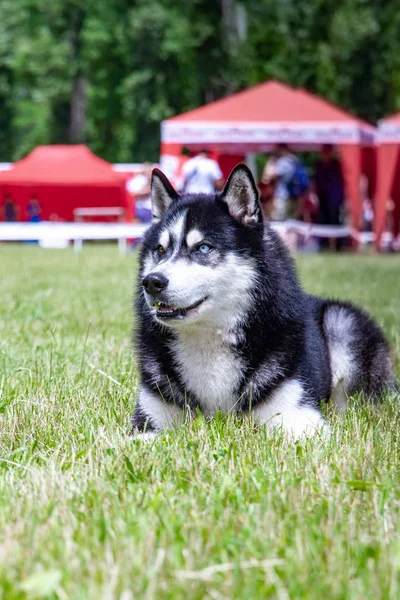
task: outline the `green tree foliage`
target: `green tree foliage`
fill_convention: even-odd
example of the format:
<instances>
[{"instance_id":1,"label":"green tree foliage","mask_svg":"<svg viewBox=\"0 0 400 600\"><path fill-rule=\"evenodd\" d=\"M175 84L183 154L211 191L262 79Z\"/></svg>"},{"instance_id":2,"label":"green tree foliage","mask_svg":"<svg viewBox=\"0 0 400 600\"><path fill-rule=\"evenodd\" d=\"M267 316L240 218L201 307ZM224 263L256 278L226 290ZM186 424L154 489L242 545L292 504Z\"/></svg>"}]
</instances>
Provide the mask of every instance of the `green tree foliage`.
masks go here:
<instances>
[{"instance_id":1,"label":"green tree foliage","mask_svg":"<svg viewBox=\"0 0 400 600\"><path fill-rule=\"evenodd\" d=\"M0 0L0 160L14 160L24 155L37 144L85 142L98 154L112 161L150 160L158 157L160 120L272 77L317 92L372 122L400 106L400 54L397 48L400 37L400 0L243 0L41 0Z\"/></svg>"}]
</instances>

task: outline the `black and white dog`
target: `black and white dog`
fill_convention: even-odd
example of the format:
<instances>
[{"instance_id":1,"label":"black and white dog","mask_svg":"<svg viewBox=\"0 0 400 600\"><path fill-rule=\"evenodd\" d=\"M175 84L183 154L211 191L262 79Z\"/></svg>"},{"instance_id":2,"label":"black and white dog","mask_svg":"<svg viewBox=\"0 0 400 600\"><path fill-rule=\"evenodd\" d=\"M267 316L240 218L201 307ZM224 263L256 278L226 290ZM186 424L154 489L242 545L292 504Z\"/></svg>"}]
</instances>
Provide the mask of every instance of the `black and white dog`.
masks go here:
<instances>
[{"instance_id":1,"label":"black and white dog","mask_svg":"<svg viewBox=\"0 0 400 600\"><path fill-rule=\"evenodd\" d=\"M134 432L156 432L180 423L200 410L205 415L234 412L250 416L258 423L282 427L297 438L326 427L319 407L329 397L340 410L345 408L348 396L361 391L372 397L393 383L393 371L389 348L382 332L369 316L352 304L320 299L307 294L300 287L291 257L277 234L263 220L256 187L251 173L245 165L239 165L232 172L222 192L211 195L179 195L162 172L154 169L152 179L153 224L146 233L142 244L137 302L138 321L137 344L141 375L139 395L132 422Z\"/></svg>"}]
</instances>

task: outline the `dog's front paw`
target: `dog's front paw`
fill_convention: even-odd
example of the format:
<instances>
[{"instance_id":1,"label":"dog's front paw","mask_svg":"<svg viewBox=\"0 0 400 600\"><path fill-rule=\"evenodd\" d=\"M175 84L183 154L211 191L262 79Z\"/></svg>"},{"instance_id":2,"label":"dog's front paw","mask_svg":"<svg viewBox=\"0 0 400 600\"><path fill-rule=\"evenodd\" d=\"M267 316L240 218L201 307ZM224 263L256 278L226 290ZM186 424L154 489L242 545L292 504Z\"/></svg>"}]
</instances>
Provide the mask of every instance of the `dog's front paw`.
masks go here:
<instances>
[{"instance_id":1,"label":"dog's front paw","mask_svg":"<svg viewBox=\"0 0 400 600\"><path fill-rule=\"evenodd\" d=\"M147 432L139 432L135 431L132 433L133 439L135 439L140 440L144 442L149 442L154 441L156 437L156 433L155 431Z\"/></svg>"}]
</instances>

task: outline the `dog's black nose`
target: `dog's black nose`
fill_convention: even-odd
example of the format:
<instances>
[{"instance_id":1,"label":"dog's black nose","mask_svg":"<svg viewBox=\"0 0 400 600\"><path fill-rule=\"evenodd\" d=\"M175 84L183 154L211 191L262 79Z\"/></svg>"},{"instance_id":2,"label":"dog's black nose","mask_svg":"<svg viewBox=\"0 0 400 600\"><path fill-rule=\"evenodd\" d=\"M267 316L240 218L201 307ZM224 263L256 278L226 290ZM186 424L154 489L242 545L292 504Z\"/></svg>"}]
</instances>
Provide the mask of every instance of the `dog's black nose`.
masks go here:
<instances>
[{"instance_id":1,"label":"dog's black nose","mask_svg":"<svg viewBox=\"0 0 400 600\"><path fill-rule=\"evenodd\" d=\"M157 273L152 273L148 275L144 278L142 282L143 286L147 293L152 294L150 295L155 295L159 294L162 290L166 288L169 282L169 280L163 274L155 272Z\"/></svg>"}]
</instances>

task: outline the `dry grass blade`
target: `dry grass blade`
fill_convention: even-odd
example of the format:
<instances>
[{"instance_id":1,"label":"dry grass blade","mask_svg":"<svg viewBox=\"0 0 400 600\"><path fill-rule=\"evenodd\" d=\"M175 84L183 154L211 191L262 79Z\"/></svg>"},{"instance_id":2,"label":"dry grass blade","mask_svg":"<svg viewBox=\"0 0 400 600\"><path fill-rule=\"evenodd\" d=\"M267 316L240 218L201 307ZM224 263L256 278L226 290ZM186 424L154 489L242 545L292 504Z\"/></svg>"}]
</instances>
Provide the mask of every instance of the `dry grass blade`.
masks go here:
<instances>
[{"instance_id":1,"label":"dry grass blade","mask_svg":"<svg viewBox=\"0 0 400 600\"><path fill-rule=\"evenodd\" d=\"M285 561L281 559L267 559L261 560L253 559L237 562L239 563L231 562L211 565L201 570L195 571L176 570L174 573L175 577L185 579L208 581L212 581L215 574L238 570L243 570L255 568L266 569L284 565Z\"/></svg>"}]
</instances>

